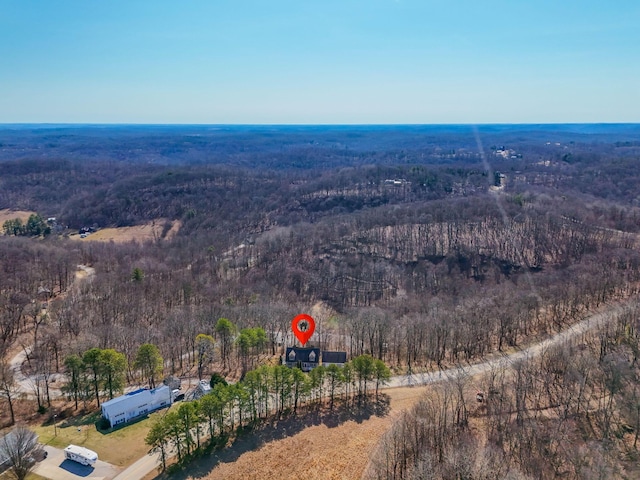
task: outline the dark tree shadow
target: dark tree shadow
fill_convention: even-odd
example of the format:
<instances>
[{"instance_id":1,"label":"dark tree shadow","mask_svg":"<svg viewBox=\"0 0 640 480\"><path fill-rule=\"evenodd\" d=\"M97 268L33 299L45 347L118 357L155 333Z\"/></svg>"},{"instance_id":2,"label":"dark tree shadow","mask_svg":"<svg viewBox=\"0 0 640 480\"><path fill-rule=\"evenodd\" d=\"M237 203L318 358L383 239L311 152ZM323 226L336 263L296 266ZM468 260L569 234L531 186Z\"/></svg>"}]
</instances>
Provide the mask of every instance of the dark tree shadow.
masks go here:
<instances>
[{"instance_id":1,"label":"dark tree shadow","mask_svg":"<svg viewBox=\"0 0 640 480\"><path fill-rule=\"evenodd\" d=\"M311 426L318 425L325 425L330 428L334 428L348 421L364 422L374 416L387 416L390 406L390 397L386 394L381 394L376 398L363 399L358 406L358 400L352 401L348 406L336 403L333 410L312 408L296 415L290 414L281 419L275 419L267 421L238 435L230 445L205 453L180 467L173 466L171 473L163 473L156 476L154 480L166 480L170 479L185 480L189 478L196 479L206 477L218 464L235 462L244 453L257 450L269 442L292 436Z\"/></svg>"}]
</instances>

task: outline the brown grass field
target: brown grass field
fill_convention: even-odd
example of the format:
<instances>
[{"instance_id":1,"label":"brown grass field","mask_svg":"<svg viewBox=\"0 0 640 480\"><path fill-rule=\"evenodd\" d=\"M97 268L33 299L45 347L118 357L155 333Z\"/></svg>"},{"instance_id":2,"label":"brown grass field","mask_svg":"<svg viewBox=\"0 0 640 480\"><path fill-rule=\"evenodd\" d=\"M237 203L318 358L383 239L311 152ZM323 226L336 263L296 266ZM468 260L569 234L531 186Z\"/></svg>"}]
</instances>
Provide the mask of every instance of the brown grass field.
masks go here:
<instances>
[{"instance_id":1,"label":"brown grass field","mask_svg":"<svg viewBox=\"0 0 640 480\"><path fill-rule=\"evenodd\" d=\"M79 234L70 235L69 238L74 240L86 242L95 241L122 243L134 242L143 243L160 239L165 220L159 219L143 225L129 227L107 228L101 229L94 233L90 234L86 238L81 238ZM172 237L179 231L181 224L179 221L172 221L171 228L166 235L167 240Z\"/></svg>"},{"instance_id":2,"label":"brown grass field","mask_svg":"<svg viewBox=\"0 0 640 480\"><path fill-rule=\"evenodd\" d=\"M326 416L321 419L302 420L293 418L240 438L231 446L190 463L184 471L171 475L171 479L203 479L279 480L284 478L325 479L357 479L362 476L376 444L398 414L414 405L426 391L426 387L384 389L389 401L388 411L380 416L374 414L365 418L341 422ZM162 476L149 475L146 479L167 478Z\"/></svg>"},{"instance_id":3,"label":"brown grass field","mask_svg":"<svg viewBox=\"0 0 640 480\"><path fill-rule=\"evenodd\" d=\"M130 227L104 228L83 238L78 234L69 235L69 239L80 241L98 241L120 243L136 242L141 243L160 239L164 226L167 221L164 219L158 219L146 224ZM2 209L0 212L0 227L8 220L20 218L25 224L31 214L35 214L37 212ZM177 220L175 221L170 221L171 227L164 238L170 239L178 232L181 227L181 222ZM1 227L0 234L3 234Z\"/></svg>"},{"instance_id":4,"label":"brown grass field","mask_svg":"<svg viewBox=\"0 0 640 480\"><path fill-rule=\"evenodd\" d=\"M10 220L17 218L21 219L23 223L27 223L26 222L31 214L35 214L37 212L25 211L16 211L8 209L2 209L0 212L0 226L4 224L5 221Z\"/></svg>"}]
</instances>

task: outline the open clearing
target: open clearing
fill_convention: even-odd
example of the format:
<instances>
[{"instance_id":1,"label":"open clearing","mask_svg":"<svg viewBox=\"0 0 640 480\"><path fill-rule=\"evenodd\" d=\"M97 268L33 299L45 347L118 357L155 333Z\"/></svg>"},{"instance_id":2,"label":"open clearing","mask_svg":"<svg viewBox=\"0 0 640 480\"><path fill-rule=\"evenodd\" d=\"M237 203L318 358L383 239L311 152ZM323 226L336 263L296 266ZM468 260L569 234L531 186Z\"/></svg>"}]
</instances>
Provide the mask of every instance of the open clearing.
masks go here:
<instances>
[{"instance_id":1,"label":"open clearing","mask_svg":"<svg viewBox=\"0 0 640 480\"><path fill-rule=\"evenodd\" d=\"M17 218L21 219L23 223L27 223L26 222L31 214L36 214L36 212L26 211L20 211L16 210L16 211L8 209L2 209L0 212L0 225L4 224L5 221L10 220Z\"/></svg>"},{"instance_id":2,"label":"open clearing","mask_svg":"<svg viewBox=\"0 0 640 480\"><path fill-rule=\"evenodd\" d=\"M384 390L390 401L390 410L386 416L372 416L362 421L350 420L336 425L328 421L302 428L284 422L283 426L259 431L241 438L233 446L190 463L184 472L174 474L169 478L184 479L270 479L277 480L285 478L326 479L355 479L360 478L378 441L398 414L415 404L429 387L406 387ZM147 478L157 478L150 474Z\"/></svg>"},{"instance_id":3,"label":"open clearing","mask_svg":"<svg viewBox=\"0 0 640 480\"><path fill-rule=\"evenodd\" d=\"M168 221L161 219L142 225L127 227L107 228L101 229L94 233L92 233L83 238L78 234L71 235L69 238L80 241L98 241L120 243L136 242L143 243L149 241L155 241L161 238L164 227L167 222L171 225L164 238L169 239L173 237L179 230L181 226L181 221Z\"/></svg>"},{"instance_id":4,"label":"open clearing","mask_svg":"<svg viewBox=\"0 0 640 480\"><path fill-rule=\"evenodd\" d=\"M83 238L78 234L69 235L69 239L80 241L98 241L120 243L136 242L143 243L149 241L154 241L164 237L161 235L167 223L171 226L166 232L164 238L169 239L176 235L182 226L179 220L172 221L163 219L157 219L146 224L128 227L110 227L101 229L94 233L90 234ZM19 218L25 224L31 214L36 214L38 212L3 209L0 212L0 227L8 220Z\"/></svg>"}]
</instances>

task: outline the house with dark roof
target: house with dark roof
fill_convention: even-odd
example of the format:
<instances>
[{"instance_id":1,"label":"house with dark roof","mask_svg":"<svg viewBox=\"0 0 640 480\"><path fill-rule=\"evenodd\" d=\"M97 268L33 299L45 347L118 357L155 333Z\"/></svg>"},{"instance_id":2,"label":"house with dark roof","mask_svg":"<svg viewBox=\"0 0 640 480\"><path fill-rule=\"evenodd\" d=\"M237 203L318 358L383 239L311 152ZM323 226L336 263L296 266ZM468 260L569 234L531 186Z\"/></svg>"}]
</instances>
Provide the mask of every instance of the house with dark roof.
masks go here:
<instances>
[{"instance_id":1,"label":"house with dark roof","mask_svg":"<svg viewBox=\"0 0 640 480\"><path fill-rule=\"evenodd\" d=\"M328 366L333 364L343 368L347 360L347 356L346 352L334 351L322 351L321 355L322 365L324 366Z\"/></svg>"},{"instance_id":2,"label":"house with dark roof","mask_svg":"<svg viewBox=\"0 0 640 480\"><path fill-rule=\"evenodd\" d=\"M290 368L299 367L303 372L308 372L319 365L320 359L320 349L313 347L309 348L291 347L287 347L284 362Z\"/></svg>"}]
</instances>

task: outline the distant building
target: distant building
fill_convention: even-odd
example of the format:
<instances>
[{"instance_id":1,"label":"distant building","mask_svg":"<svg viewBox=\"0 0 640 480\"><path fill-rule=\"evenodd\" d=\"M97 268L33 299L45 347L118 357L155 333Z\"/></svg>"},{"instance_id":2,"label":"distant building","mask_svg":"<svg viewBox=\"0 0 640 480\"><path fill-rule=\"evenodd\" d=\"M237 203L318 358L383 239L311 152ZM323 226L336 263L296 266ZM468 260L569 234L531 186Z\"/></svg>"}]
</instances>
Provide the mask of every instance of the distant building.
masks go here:
<instances>
[{"instance_id":1,"label":"distant building","mask_svg":"<svg viewBox=\"0 0 640 480\"><path fill-rule=\"evenodd\" d=\"M333 365L331 364L337 365L340 367L344 366L347 360L347 356L346 352L332 351L322 351L321 355L322 365L324 366Z\"/></svg>"},{"instance_id":2,"label":"distant building","mask_svg":"<svg viewBox=\"0 0 640 480\"><path fill-rule=\"evenodd\" d=\"M151 390L147 389L142 389L131 392L103 403L101 407L103 417L110 422L111 427L124 423L129 422L137 418L159 409L170 406L172 402L172 391L170 387L163 385Z\"/></svg>"},{"instance_id":3,"label":"distant building","mask_svg":"<svg viewBox=\"0 0 640 480\"><path fill-rule=\"evenodd\" d=\"M303 372L308 372L319 365L320 359L320 348L310 348L287 347L285 357L285 363L289 368L299 367Z\"/></svg>"},{"instance_id":4,"label":"distant building","mask_svg":"<svg viewBox=\"0 0 640 480\"><path fill-rule=\"evenodd\" d=\"M403 178L404 179L385 179L384 184L390 186L400 186L409 184L410 182Z\"/></svg>"},{"instance_id":5,"label":"distant building","mask_svg":"<svg viewBox=\"0 0 640 480\"><path fill-rule=\"evenodd\" d=\"M39 286L37 290L37 295L45 299L51 297L52 293L50 289L46 287L42 286Z\"/></svg>"}]
</instances>

